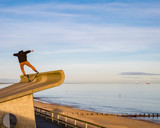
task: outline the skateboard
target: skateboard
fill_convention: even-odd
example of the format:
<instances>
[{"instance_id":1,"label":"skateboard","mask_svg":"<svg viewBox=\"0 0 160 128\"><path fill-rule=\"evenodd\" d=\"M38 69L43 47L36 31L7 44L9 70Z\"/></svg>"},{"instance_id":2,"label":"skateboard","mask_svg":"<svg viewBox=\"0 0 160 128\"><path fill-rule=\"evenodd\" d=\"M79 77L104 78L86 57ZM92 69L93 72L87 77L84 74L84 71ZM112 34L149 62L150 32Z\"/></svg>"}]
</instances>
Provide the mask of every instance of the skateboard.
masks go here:
<instances>
[{"instance_id":1,"label":"skateboard","mask_svg":"<svg viewBox=\"0 0 160 128\"><path fill-rule=\"evenodd\" d=\"M38 74L36 74L33 79L28 82L31 82L36 78L38 77Z\"/></svg>"},{"instance_id":2,"label":"skateboard","mask_svg":"<svg viewBox=\"0 0 160 128\"><path fill-rule=\"evenodd\" d=\"M34 79L30 79L29 75L27 75L28 81L29 82L31 82L38 77L38 74L37 74L32 78Z\"/></svg>"}]
</instances>

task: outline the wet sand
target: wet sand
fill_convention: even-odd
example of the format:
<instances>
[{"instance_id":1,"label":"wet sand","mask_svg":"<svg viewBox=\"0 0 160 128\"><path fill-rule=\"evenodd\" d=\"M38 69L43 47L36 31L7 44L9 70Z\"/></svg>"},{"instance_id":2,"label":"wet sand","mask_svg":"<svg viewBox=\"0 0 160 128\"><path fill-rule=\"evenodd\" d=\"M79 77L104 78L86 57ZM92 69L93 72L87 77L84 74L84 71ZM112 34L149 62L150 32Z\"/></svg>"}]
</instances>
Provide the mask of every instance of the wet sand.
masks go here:
<instances>
[{"instance_id":1,"label":"wet sand","mask_svg":"<svg viewBox=\"0 0 160 128\"><path fill-rule=\"evenodd\" d=\"M66 106L55 104L45 103L37 101L34 101L34 106L38 107L52 111L60 113L66 115L83 120L96 124L109 128L160 128L160 124L158 124L148 121L138 120L132 119L125 117L119 117L111 115L99 115L93 114L94 112L82 110L75 108L71 106Z\"/></svg>"}]
</instances>

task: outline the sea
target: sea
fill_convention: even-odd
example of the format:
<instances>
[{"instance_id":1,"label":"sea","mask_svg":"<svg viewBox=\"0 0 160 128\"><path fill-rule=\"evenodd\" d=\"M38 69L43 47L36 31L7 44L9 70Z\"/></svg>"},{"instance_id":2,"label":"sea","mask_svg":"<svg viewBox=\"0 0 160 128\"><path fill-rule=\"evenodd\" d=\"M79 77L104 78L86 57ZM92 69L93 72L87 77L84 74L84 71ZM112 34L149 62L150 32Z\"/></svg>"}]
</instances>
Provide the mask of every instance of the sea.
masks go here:
<instances>
[{"instance_id":1,"label":"sea","mask_svg":"<svg viewBox=\"0 0 160 128\"><path fill-rule=\"evenodd\" d=\"M62 105L72 106L76 108L97 112L107 113L114 114L127 114L125 113L132 114L141 114L156 113L160 114L160 84L62 84L62 85L49 89L39 92L33 94L36 99L46 103L54 103ZM148 117L144 118L140 118L140 119L153 121L157 123L160 123L160 117L154 117L146 118ZM2 88L8 86L9 84L5 85L1 83L0 88Z\"/></svg>"}]
</instances>

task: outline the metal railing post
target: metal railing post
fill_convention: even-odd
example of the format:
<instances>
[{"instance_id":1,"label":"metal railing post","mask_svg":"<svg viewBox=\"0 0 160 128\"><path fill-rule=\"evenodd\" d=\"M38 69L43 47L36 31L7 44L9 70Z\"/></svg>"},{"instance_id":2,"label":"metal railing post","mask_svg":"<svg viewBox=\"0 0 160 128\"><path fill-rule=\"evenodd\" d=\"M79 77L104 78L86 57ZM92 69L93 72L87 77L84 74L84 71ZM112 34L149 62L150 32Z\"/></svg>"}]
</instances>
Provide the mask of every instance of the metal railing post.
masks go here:
<instances>
[{"instance_id":1,"label":"metal railing post","mask_svg":"<svg viewBox=\"0 0 160 128\"><path fill-rule=\"evenodd\" d=\"M76 126L77 123L75 119L74 121L74 125ZM75 127L75 128L76 128L77 127Z\"/></svg>"},{"instance_id":2,"label":"metal railing post","mask_svg":"<svg viewBox=\"0 0 160 128\"><path fill-rule=\"evenodd\" d=\"M52 111L51 115L52 121L53 122L54 113Z\"/></svg>"},{"instance_id":3,"label":"metal railing post","mask_svg":"<svg viewBox=\"0 0 160 128\"><path fill-rule=\"evenodd\" d=\"M58 125L59 123L59 114L57 114L57 115Z\"/></svg>"},{"instance_id":4,"label":"metal railing post","mask_svg":"<svg viewBox=\"0 0 160 128\"><path fill-rule=\"evenodd\" d=\"M67 117L65 117L65 127L67 127Z\"/></svg>"},{"instance_id":5,"label":"metal railing post","mask_svg":"<svg viewBox=\"0 0 160 128\"><path fill-rule=\"evenodd\" d=\"M87 128L87 123L85 123L85 128Z\"/></svg>"}]
</instances>

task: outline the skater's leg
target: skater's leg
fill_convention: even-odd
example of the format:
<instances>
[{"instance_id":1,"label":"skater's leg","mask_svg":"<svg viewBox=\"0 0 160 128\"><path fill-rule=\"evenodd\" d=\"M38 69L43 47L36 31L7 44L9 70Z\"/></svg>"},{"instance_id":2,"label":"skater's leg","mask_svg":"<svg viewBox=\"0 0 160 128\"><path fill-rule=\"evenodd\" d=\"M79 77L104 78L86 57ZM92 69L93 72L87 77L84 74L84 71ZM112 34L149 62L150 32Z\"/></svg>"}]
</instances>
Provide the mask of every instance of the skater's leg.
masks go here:
<instances>
[{"instance_id":1,"label":"skater's leg","mask_svg":"<svg viewBox=\"0 0 160 128\"><path fill-rule=\"evenodd\" d=\"M27 61L25 61L25 64L29 67L34 71L36 70L34 66L33 66Z\"/></svg>"},{"instance_id":2,"label":"skater's leg","mask_svg":"<svg viewBox=\"0 0 160 128\"><path fill-rule=\"evenodd\" d=\"M20 67L23 74L25 77L26 74L24 70L24 63L22 63L24 62L20 63Z\"/></svg>"},{"instance_id":3,"label":"skater's leg","mask_svg":"<svg viewBox=\"0 0 160 128\"><path fill-rule=\"evenodd\" d=\"M25 64L31 68L32 68L32 70L38 73L38 72L35 68L35 67L31 65L27 60L25 63Z\"/></svg>"},{"instance_id":4,"label":"skater's leg","mask_svg":"<svg viewBox=\"0 0 160 128\"><path fill-rule=\"evenodd\" d=\"M20 67L22 72L24 76L24 78L28 78L29 83L30 82L29 75L26 75L25 70L24 72L24 68L25 62L21 62L23 63L20 63Z\"/></svg>"}]
</instances>

